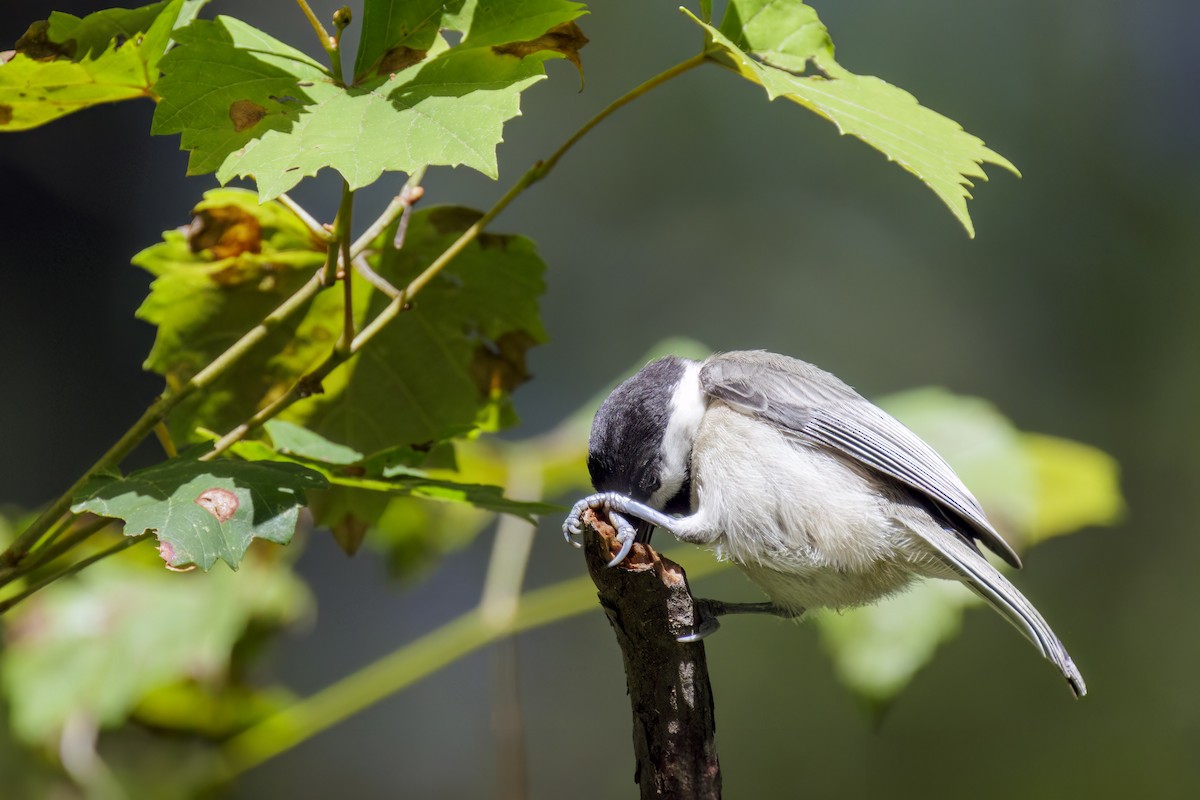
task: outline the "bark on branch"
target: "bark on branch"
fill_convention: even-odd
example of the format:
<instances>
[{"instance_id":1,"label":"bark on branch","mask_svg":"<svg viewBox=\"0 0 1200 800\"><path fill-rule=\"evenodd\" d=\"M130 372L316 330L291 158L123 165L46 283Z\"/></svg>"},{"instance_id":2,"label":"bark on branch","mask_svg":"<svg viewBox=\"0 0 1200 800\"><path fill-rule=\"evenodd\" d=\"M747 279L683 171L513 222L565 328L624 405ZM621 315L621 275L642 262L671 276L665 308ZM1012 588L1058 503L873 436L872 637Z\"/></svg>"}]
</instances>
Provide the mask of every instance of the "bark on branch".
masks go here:
<instances>
[{"instance_id":1,"label":"bark on branch","mask_svg":"<svg viewBox=\"0 0 1200 800\"><path fill-rule=\"evenodd\" d=\"M721 793L721 778L715 742L714 705L703 642L679 643L675 637L693 631L698 621L696 601L691 594L684 570L646 545L636 544L624 562L613 569L606 566L619 548L613 528L589 511L584 513L584 547L589 570L622 652L633 715L633 739L637 764L633 780L639 784L642 798L668 798L717 800Z\"/></svg>"}]
</instances>

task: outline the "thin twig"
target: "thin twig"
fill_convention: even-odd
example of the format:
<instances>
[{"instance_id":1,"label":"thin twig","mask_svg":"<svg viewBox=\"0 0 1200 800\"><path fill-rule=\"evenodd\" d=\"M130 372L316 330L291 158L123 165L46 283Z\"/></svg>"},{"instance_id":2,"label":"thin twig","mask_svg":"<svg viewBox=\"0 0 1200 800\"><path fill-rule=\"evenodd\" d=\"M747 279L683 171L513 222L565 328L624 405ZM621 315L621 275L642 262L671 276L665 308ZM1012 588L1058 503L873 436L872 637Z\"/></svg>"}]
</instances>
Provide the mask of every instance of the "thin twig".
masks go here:
<instances>
[{"instance_id":1,"label":"thin twig","mask_svg":"<svg viewBox=\"0 0 1200 800\"><path fill-rule=\"evenodd\" d=\"M78 526L54 545L48 540L39 548L31 551L26 562L21 565L25 573L42 567L51 563L114 522L112 518L98 517Z\"/></svg>"},{"instance_id":2,"label":"thin twig","mask_svg":"<svg viewBox=\"0 0 1200 800\"><path fill-rule=\"evenodd\" d=\"M169 458L174 458L179 454L172 438L168 427L163 421L159 421L154 428L154 433L160 444L165 454Z\"/></svg>"},{"instance_id":3,"label":"thin twig","mask_svg":"<svg viewBox=\"0 0 1200 800\"><path fill-rule=\"evenodd\" d=\"M402 292L372 269L365 256L361 255L352 259L352 267L375 288L388 297L394 300L402 297Z\"/></svg>"},{"instance_id":4,"label":"thin twig","mask_svg":"<svg viewBox=\"0 0 1200 800\"><path fill-rule=\"evenodd\" d=\"M343 281L343 332L336 346L338 350L347 351L354 338L354 317L352 275L354 271L350 254L350 238L352 229L354 193L350 188L348 182L343 179L342 199L338 214L335 232L340 253L340 264L338 276Z\"/></svg>"},{"instance_id":5,"label":"thin twig","mask_svg":"<svg viewBox=\"0 0 1200 800\"><path fill-rule=\"evenodd\" d=\"M382 232L398 217L403 217L406 213L424 194L421 184L427 168L421 167L410 175L401 190L380 215L363 234L356 239L350 251L353 257L361 255ZM398 250L399 245L395 245Z\"/></svg>"},{"instance_id":6,"label":"thin twig","mask_svg":"<svg viewBox=\"0 0 1200 800\"><path fill-rule=\"evenodd\" d=\"M297 0L298 4L305 15L317 36L323 49L330 54L332 40L328 32L313 11L306 0Z\"/></svg>"},{"instance_id":7,"label":"thin twig","mask_svg":"<svg viewBox=\"0 0 1200 800\"><path fill-rule=\"evenodd\" d=\"M90 556L60 571L47 576L28 587L20 593L0 602L0 616L16 605L43 588L60 579L76 573L90 565L109 556L128 548L152 536L152 532L147 532L131 537L126 537L111 547Z\"/></svg>"},{"instance_id":8,"label":"thin twig","mask_svg":"<svg viewBox=\"0 0 1200 800\"><path fill-rule=\"evenodd\" d=\"M334 234L327 228L313 217L308 212L286 193L277 196L276 200L301 220L312 235L327 245L335 239Z\"/></svg>"},{"instance_id":9,"label":"thin twig","mask_svg":"<svg viewBox=\"0 0 1200 800\"><path fill-rule=\"evenodd\" d=\"M497 796L504 800L524 800L528 795L527 751L525 745L525 730L519 695L519 657L517 639L508 637L496 643L492 656L493 683L492 724L495 743ZM508 627L519 611L521 589L532 549L536 526L525 520L503 514L499 520L480 603L480 612L486 624ZM508 455L509 476L505 486L505 496L515 500L532 501L540 500L543 494L542 465L534 452L519 446L512 446Z\"/></svg>"}]
</instances>

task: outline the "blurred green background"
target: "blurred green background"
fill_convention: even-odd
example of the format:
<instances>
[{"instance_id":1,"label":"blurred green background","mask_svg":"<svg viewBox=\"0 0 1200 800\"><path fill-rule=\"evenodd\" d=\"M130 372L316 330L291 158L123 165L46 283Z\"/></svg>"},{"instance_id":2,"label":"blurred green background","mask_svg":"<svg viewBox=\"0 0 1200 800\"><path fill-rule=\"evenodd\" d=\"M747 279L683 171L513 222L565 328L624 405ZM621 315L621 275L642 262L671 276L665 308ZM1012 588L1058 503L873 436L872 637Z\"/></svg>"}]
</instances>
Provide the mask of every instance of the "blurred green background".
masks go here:
<instances>
[{"instance_id":1,"label":"blurred green background","mask_svg":"<svg viewBox=\"0 0 1200 800\"><path fill-rule=\"evenodd\" d=\"M1187 2L816 2L847 69L882 76L963 125L1023 170L1021 181L995 169L970 206L979 236L972 242L928 189L870 149L796 107L766 103L760 91L717 69L699 69L609 119L495 224L534 238L551 269L542 314L553 341L533 354L534 381L517 392L521 437L551 428L666 335L689 335L719 349L768 348L822 364L870 396L931 383L990 399L1020 427L1090 442L1120 459L1129 510L1123 525L1051 541L1034 551L1016 580L1063 637L1088 681L1090 696L1076 704L1051 670L993 613L971 610L964 628L876 724L837 683L812 631L757 619L734 619L708 644L727 797L1193 798L1200 795L1200 646L1191 614L1200 607L1194 511L1200 335L1200 48L1200 6ZM127 259L185 219L212 176L186 179L177 138L148 139L149 103L100 108L0 142L3 387L0 397L0 502L34 505L53 497L135 418L160 385L139 370L154 331L132 317L148 281ZM498 754L491 730L493 659L485 650L246 775L233 796L474 798L493 796ZM620 656L599 610L518 638L517 659L533 797L631 797L632 748ZM322 535L310 540L300 565L319 599L316 621L279 644L265 672L305 695L476 605L491 533L416 582L397 586L370 552L348 560ZM463 171L432 170L425 200L487 206L523 171L618 94L695 51L700 33L668 2L597 3L584 20L586 91L565 62L525 98L524 115L507 127L499 185ZM312 52L311 33L291 0L216 1L209 12L235 14ZM542 524L527 579L533 587L583 573L581 553L564 546L553 519ZM0 42L11 42L52 9L84 14L109 4L7 0L0 16ZM332 219L338 186L327 174L294 193L299 202ZM697 584L701 594L753 598L741 576L729 572ZM384 180L367 201L383 203L394 185ZM313 3L323 17L341 4Z\"/></svg>"}]
</instances>

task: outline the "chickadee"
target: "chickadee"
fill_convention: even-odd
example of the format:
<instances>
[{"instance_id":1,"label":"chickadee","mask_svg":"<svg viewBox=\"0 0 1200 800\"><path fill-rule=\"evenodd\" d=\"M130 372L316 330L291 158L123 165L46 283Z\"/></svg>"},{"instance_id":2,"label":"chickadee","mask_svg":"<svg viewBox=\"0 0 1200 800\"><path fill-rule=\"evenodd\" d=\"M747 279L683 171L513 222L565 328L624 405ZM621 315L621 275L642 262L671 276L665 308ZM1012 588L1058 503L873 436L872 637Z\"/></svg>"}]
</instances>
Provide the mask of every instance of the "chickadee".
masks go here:
<instances>
[{"instance_id":1,"label":"chickadee","mask_svg":"<svg viewBox=\"0 0 1200 800\"><path fill-rule=\"evenodd\" d=\"M580 515L588 508L606 511L623 546L609 566L623 561L635 540L645 542L656 525L683 541L712 547L720 558L733 562L770 597L770 603L713 605L712 613L763 611L794 618L817 606L839 609L867 604L904 589L916 576L960 580L1018 628L1062 673L1077 696L1085 695L1085 683L1063 645L1034 606L980 553L979 542L1015 568L1021 560L987 520L979 504L944 460L906 427L831 374L803 361L761 350L717 354L701 362L671 356L651 363L612 392L597 412L590 436L588 466L596 493L577 503L563 527L569 542L582 531Z\"/></svg>"}]
</instances>

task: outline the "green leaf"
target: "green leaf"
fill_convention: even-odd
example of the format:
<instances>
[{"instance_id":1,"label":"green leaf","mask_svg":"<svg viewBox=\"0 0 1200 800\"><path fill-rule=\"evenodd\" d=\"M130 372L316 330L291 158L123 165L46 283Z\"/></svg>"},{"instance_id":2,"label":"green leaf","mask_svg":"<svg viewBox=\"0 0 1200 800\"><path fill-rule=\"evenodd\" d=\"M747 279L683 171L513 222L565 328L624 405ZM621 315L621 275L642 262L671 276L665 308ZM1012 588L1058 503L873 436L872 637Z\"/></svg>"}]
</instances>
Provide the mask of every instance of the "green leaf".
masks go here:
<instances>
[{"instance_id":1,"label":"green leaf","mask_svg":"<svg viewBox=\"0 0 1200 800\"><path fill-rule=\"evenodd\" d=\"M239 175L256 179L261 199L271 199L327 166L338 170L354 190L374 182L385 171L412 172L427 165L468 166L494 178L497 172L496 151L506 121L518 115L520 93L545 76L544 61L569 55L549 43L510 54L501 47L513 36L538 35L583 13L575 3L537 0L530 16L512 11L507 3L469 2L452 15L441 14L440 3L405 4L388 39L377 39L368 28L369 48L381 46L401 33L423 48L383 64L385 71L351 87L339 86L320 64L241 21L226 17L194 23L176 35L179 45L161 63L165 75L156 88L162 98L155 115L152 134L182 133L181 146L190 151L189 174L215 171L223 183ZM463 43L452 47L437 34L437 25L449 22L466 33ZM410 14L434 14L420 25Z\"/></svg>"},{"instance_id":2,"label":"green leaf","mask_svg":"<svg viewBox=\"0 0 1200 800\"><path fill-rule=\"evenodd\" d=\"M95 105L142 97L153 97L160 61L171 38L172 29L183 7L183 0L168 0L136 9L108 9L81 18L55 11L48 21L34 23L17 44L16 52L8 63L0 63L0 131L25 130Z\"/></svg>"},{"instance_id":3,"label":"green leaf","mask_svg":"<svg viewBox=\"0 0 1200 800\"><path fill-rule=\"evenodd\" d=\"M365 350L326 379L323 394L295 404L286 417L357 453L402 452L436 443L478 428L496 429L512 420L508 393L528 377L524 363L526 349L546 338L536 310L545 267L528 239L486 233L464 251L413 299L413 307L382 332ZM302 223L277 203L258 206L249 192L225 190L208 193L189 232L166 232L163 243L140 253L134 262L158 276L138 315L160 327L146 367L164 375L172 386L182 385L294 292L324 261L324 245L314 242ZM208 390L185 400L168 418L172 434L181 441L195 441L197 427L226 431L289 388L330 352L342 328L342 291L323 291L286 324L278 326ZM477 212L455 208L434 208L413 215L403 252L371 257L374 268L395 285L404 286L479 217ZM353 282L357 325L391 302L362 279ZM381 250L392 230L377 243Z\"/></svg>"},{"instance_id":4,"label":"green leaf","mask_svg":"<svg viewBox=\"0 0 1200 800\"><path fill-rule=\"evenodd\" d=\"M314 101L314 95L332 91L332 80L324 67L310 57L237 19L219 15L215 20L198 20L175 33L177 45L160 63L164 74L157 88L160 98L150 130L154 135L181 133L181 148L190 151L188 175L215 171L231 153L271 130L290 130L300 116L302 107Z\"/></svg>"},{"instance_id":5,"label":"green leaf","mask_svg":"<svg viewBox=\"0 0 1200 800\"><path fill-rule=\"evenodd\" d=\"M171 387L179 388L295 292L325 260L325 245L315 240L301 220L277 202L259 205L253 192L226 189L206 192L189 227L164 233L164 241L139 253L132 262L156 276L149 294L136 316L159 327L155 342L144 367L163 375ZM168 420L172 435L180 442L197 441L196 426L225 430L241 422L269 399L278 395L327 354L336 338L341 315L340 293L326 293L311 303L306 313L274 329L263 342L206 391L194 394L173 411Z\"/></svg>"},{"instance_id":6,"label":"green leaf","mask_svg":"<svg viewBox=\"0 0 1200 800\"><path fill-rule=\"evenodd\" d=\"M977 398L958 396L939 388L925 388L881 398L879 404L912 429L949 462L1009 541L1023 550L1049 536L1070 532L1086 525L1112 523L1124 506L1117 483L1115 462L1105 453L1074 442L1021 432L989 402ZM963 609L980 601L962 586L948 581L929 580L914 586L911 590L868 607L815 616L823 644L842 682L879 712L934 655L937 647L958 633Z\"/></svg>"},{"instance_id":7,"label":"green leaf","mask_svg":"<svg viewBox=\"0 0 1200 800\"><path fill-rule=\"evenodd\" d=\"M1022 433L989 401L979 398L956 395L944 389L932 387L912 390L881 398L878 404L911 429L943 456L984 507L992 521L1017 549L1021 550L1037 511L1036 479Z\"/></svg>"},{"instance_id":8,"label":"green leaf","mask_svg":"<svg viewBox=\"0 0 1200 800\"><path fill-rule=\"evenodd\" d=\"M363 12L362 36L354 69L356 83L396 71L397 66L407 63L434 47L440 29L463 32L465 46L475 47L533 40L558 25L573 20L586 13L583 4L558 0L527 0L517 3L494 0L470 0L449 5L441 0L365 0Z\"/></svg>"},{"instance_id":9,"label":"green leaf","mask_svg":"<svg viewBox=\"0 0 1200 800\"><path fill-rule=\"evenodd\" d=\"M987 179L981 164L992 163L1019 174L1015 167L954 121L920 105L912 95L877 78L853 74L834 61L832 41L813 9L798 0L730 0L719 29L700 21L686 9L680 9L705 30L708 57L764 88L771 100L781 97L799 104L834 123L842 133L861 139L922 180L946 205L973 238L974 230L966 205L973 179Z\"/></svg>"},{"instance_id":10,"label":"green leaf","mask_svg":"<svg viewBox=\"0 0 1200 800\"><path fill-rule=\"evenodd\" d=\"M305 490L327 488L328 482L318 473L296 464L228 461L205 462L177 459L135 472L122 479L107 477L94 479L81 489L71 510L75 513L88 512L124 520L127 537L153 530L160 543L160 554L171 568L194 564L207 571L219 557L236 570L253 538L285 544L291 541L300 507L306 503Z\"/></svg>"},{"instance_id":11,"label":"green leaf","mask_svg":"<svg viewBox=\"0 0 1200 800\"><path fill-rule=\"evenodd\" d=\"M391 448L432 444L471 427L496 428L510 421L509 392L528 378L525 350L546 338L538 313L537 301L544 288L544 265L530 240L512 235L484 234L467 247L414 298L413 307L390 324L362 352L324 381L324 393L297 402L284 416L313 430L330 440L368 454ZM412 216L402 251L387 249L376 270L395 286L405 286L480 217L477 211L455 207L425 209ZM366 318L371 318L391 302L383 293L371 292ZM380 239L379 250L394 232L387 230Z\"/></svg>"},{"instance_id":12,"label":"green leaf","mask_svg":"<svg viewBox=\"0 0 1200 800\"><path fill-rule=\"evenodd\" d=\"M239 575L228 572L181 575L137 566L131 553L97 563L72 580L58 582L24 603L8 616L0 677L14 732L29 744L51 744L70 720L83 718L105 727L117 726L144 701L172 687L189 686L217 693L227 684L232 650L250 625L281 625L305 613L312 603L303 585L284 565L250 558ZM215 710L211 704L205 709L210 718Z\"/></svg>"},{"instance_id":13,"label":"green leaf","mask_svg":"<svg viewBox=\"0 0 1200 800\"><path fill-rule=\"evenodd\" d=\"M330 483L329 490L310 492L310 508L317 526L329 528L343 550L352 556L365 540L387 556L393 575L409 574L439 555L461 548L492 521L494 513L507 513L535 524L538 515L562 515L567 509L557 505L508 499L500 487L478 481L504 478L502 464L489 459L486 469L469 471L465 476L442 470L428 472L416 469L410 454L400 454L403 463L389 467L390 459L374 458L353 465L322 462L276 450L262 441L241 441L232 448L237 456L257 461L272 459L301 463L320 472ZM309 430L299 436L309 453L318 453L339 447ZM478 443L467 439L458 444L470 448Z\"/></svg>"},{"instance_id":14,"label":"green leaf","mask_svg":"<svg viewBox=\"0 0 1200 800\"><path fill-rule=\"evenodd\" d=\"M932 658L938 646L956 636L962 627L962 609L978 601L963 585L947 581L930 580L916 585L904 593L869 607L852 609L840 613L825 611L815 616L821 642L832 662L839 680L878 713L886 709L887 705Z\"/></svg>"},{"instance_id":15,"label":"green leaf","mask_svg":"<svg viewBox=\"0 0 1200 800\"><path fill-rule=\"evenodd\" d=\"M281 452L332 465L346 465L360 463L364 455L351 448L336 444L308 429L290 422L276 419L266 422L264 426L275 448Z\"/></svg>"}]
</instances>

